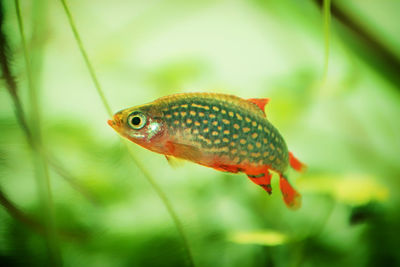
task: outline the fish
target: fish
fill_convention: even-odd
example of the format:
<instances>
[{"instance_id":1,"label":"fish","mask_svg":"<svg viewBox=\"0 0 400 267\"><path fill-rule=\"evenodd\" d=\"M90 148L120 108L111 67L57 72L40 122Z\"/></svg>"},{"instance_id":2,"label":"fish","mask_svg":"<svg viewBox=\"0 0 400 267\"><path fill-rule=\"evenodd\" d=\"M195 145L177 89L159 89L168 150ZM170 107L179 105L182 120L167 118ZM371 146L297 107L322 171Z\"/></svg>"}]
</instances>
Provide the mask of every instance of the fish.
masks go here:
<instances>
[{"instance_id":1,"label":"fish","mask_svg":"<svg viewBox=\"0 0 400 267\"><path fill-rule=\"evenodd\" d=\"M279 174L279 183L284 203L291 209L298 209L301 205L301 196L290 183L286 174L289 166L298 171L303 171L306 167L288 150L285 140L279 132L269 121L264 110L269 98L258 98L244 99L233 95L217 93L180 93L159 98L152 102L124 109L114 114L113 119L107 121L110 126L123 137L151 151L165 155L167 159L177 158L186 160L221 171L233 173L245 173L251 181L265 190L268 194L272 193L271 183L272 171Z\"/></svg>"}]
</instances>

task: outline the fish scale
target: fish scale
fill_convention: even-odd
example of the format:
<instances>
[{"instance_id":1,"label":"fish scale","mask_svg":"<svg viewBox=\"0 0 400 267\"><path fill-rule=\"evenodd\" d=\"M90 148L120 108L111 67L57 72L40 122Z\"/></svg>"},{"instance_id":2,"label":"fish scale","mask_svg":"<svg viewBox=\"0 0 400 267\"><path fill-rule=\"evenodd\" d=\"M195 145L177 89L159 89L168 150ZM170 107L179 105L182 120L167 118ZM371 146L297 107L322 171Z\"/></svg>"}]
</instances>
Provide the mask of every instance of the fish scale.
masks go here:
<instances>
[{"instance_id":1,"label":"fish scale","mask_svg":"<svg viewBox=\"0 0 400 267\"><path fill-rule=\"evenodd\" d=\"M224 99L211 99L204 97L195 96L191 97L184 96L181 98L175 98L169 101L165 101L164 105L162 109L167 124L171 131L181 133L179 136L184 140L195 144L204 149L204 152L218 156L223 155L227 156L232 160L239 156L238 165L247 159L254 165L269 165L272 169L283 172L287 168L288 162L288 156L286 144L276 128L268 122L266 118L259 114L251 114L238 103L234 101L228 101ZM261 130L258 126L262 126ZM234 145L230 144L234 141Z\"/></svg>"},{"instance_id":2,"label":"fish scale","mask_svg":"<svg viewBox=\"0 0 400 267\"><path fill-rule=\"evenodd\" d=\"M285 141L279 132L267 119L263 108L269 99L250 99L246 100L232 95L209 93L183 93L160 98L150 103L125 109L115 114L113 120L108 121L109 125L126 138L152 151L165 155L168 159L172 156L188 160L215 169L234 173L241 172L246 173L250 180L271 194L271 177L270 170L278 172L280 179L280 187L284 201L288 207L295 209L300 207L301 196L290 184L285 174L289 165L296 170L301 171L305 166L289 152Z\"/></svg>"}]
</instances>

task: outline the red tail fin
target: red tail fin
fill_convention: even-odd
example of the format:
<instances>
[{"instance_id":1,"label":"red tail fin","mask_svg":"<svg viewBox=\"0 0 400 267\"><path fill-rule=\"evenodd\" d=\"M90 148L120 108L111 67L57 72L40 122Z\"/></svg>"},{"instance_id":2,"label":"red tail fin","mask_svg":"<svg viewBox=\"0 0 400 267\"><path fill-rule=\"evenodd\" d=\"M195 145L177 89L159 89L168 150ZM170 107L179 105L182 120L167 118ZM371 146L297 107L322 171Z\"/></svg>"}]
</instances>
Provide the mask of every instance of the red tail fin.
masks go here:
<instances>
[{"instance_id":1,"label":"red tail fin","mask_svg":"<svg viewBox=\"0 0 400 267\"><path fill-rule=\"evenodd\" d=\"M289 162L291 167L295 170L301 172L305 171L306 167L306 165L301 162L290 152L289 153Z\"/></svg>"},{"instance_id":2,"label":"red tail fin","mask_svg":"<svg viewBox=\"0 0 400 267\"><path fill-rule=\"evenodd\" d=\"M291 209L295 210L301 207L301 195L292 187L287 179L281 175L280 178L280 187L283 197L285 204Z\"/></svg>"}]
</instances>

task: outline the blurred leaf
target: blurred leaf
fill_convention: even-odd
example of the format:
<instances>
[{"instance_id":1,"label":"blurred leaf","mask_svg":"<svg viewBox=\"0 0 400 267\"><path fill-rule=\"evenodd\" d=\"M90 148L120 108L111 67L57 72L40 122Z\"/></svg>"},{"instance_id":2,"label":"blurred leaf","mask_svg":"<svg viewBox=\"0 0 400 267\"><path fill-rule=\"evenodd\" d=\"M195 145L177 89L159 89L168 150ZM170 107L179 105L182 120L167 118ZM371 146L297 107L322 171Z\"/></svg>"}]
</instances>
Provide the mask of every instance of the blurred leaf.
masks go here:
<instances>
[{"instance_id":1,"label":"blurred leaf","mask_svg":"<svg viewBox=\"0 0 400 267\"><path fill-rule=\"evenodd\" d=\"M287 235L284 234L276 231L270 230L262 230L264 231L244 232L235 232L230 235L229 240L235 243L242 244L253 244L267 246L274 246L281 245L286 243L288 239Z\"/></svg>"},{"instance_id":2,"label":"blurred leaf","mask_svg":"<svg viewBox=\"0 0 400 267\"><path fill-rule=\"evenodd\" d=\"M365 174L348 174L341 176L326 175L316 176L306 176L301 178L297 181L298 183L299 190L305 192L321 193L330 195L337 200L343 203L351 205L362 205L372 201L382 202L388 199L389 191L387 187L379 183L375 177Z\"/></svg>"}]
</instances>

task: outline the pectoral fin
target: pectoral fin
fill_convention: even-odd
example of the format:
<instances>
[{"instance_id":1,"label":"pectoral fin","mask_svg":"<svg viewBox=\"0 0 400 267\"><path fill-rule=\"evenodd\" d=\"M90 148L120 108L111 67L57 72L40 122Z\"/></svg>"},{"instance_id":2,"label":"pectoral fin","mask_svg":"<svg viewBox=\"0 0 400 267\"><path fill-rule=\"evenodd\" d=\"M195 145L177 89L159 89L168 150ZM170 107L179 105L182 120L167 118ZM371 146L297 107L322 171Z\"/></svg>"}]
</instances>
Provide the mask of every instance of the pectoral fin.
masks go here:
<instances>
[{"instance_id":1,"label":"pectoral fin","mask_svg":"<svg viewBox=\"0 0 400 267\"><path fill-rule=\"evenodd\" d=\"M171 156L169 156L165 155L166 158L168 162L171 167L176 168L180 167L184 164L184 160Z\"/></svg>"},{"instance_id":2,"label":"pectoral fin","mask_svg":"<svg viewBox=\"0 0 400 267\"><path fill-rule=\"evenodd\" d=\"M169 152L169 156L177 157L177 158L189 160L194 162L198 162L201 158L203 154L202 153L198 148L190 145L172 142L168 142L166 145Z\"/></svg>"}]
</instances>

